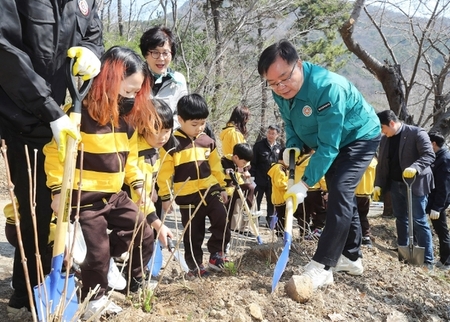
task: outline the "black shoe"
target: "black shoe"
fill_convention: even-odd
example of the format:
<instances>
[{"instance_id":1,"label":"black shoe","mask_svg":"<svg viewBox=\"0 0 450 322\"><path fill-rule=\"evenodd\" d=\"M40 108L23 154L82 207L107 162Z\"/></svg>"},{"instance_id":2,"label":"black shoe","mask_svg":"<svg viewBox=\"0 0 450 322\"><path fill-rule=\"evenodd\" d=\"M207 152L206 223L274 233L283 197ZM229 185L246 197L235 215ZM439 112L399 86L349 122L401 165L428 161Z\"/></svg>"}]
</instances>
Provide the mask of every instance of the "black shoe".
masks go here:
<instances>
[{"instance_id":1,"label":"black shoe","mask_svg":"<svg viewBox=\"0 0 450 322\"><path fill-rule=\"evenodd\" d=\"M372 247L372 242L370 237L369 236L365 236L363 237L362 238L362 245L364 245L370 248Z\"/></svg>"},{"instance_id":2,"label":"black shoe","mask_svg":"<svg viewBox=\"0 0 450 322\"><path fill-rule=\"evenodd\" d=\"M136 293L142 288L144 283L146 282L144 278L142 277L131 277L129 286L127 285L124 289L120 291L121 293L126 294L129 288L129 292L134 293ZM128 278L126 275L125 278L128 284Z\"/></svg>"},{"instance_id":3,"label":"black shoe","mask_svg":"<svg viewBox=\"0 0 450 322\"><path fill-rule=\"evenodd\" d=\"M22 308L26 308L29 312L30 310L30 305L28 295L20 295L15 291L14 290L13 294L10 299L7 308L7 312L15 314L19 312Z\"/></svg>"},{"instance_id":4,"label":"black shoe","mask_svg":"<svg viewBox=\"0 0 450 322\"><path fill-rule=\"evenodd\" d=\"M135 293L137 293L140 288L142 288L144 281L142 277L132 277L130 283L130 292Z\"/></svg>"}]
</instances>

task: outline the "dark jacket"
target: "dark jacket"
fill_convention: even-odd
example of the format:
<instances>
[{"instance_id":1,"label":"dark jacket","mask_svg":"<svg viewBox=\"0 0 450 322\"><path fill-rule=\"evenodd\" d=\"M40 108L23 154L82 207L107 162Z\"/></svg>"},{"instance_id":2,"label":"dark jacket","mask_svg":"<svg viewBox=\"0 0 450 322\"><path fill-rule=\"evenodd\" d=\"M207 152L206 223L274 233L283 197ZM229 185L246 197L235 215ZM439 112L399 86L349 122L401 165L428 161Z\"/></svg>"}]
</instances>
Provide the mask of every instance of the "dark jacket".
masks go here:
<instances>
[{"instance_id":1,"label":"dark jacket","mask_svg":"<svg viewBox=\"0 0 450 322\"><path fill-rule=\"evenodd\" d=\"M450 154L449 150L445 148L441 148L440 150L436 152L436 160L431 166L432 171L434 176L435 183L435 187L429 195L428 199L427 212L429 213L431 209L440 212L446 208L450 202Z\"/></svg>"},{"instance_id":2,"label":"dark jacket","mask_svg":"<svg viewBox=\"0 0 450 322\"><path fill-rule=\"evenodd\" d=\"M417 127L403 124L399 134L400 138L398 155L401 171L408 167L416 168L417 172L416 178L412 187L413 194L420 196L428 195L434 187L433 175L430 166L434 162L435 157L429 137L427 133L424 129ZM389 152L389 141L387 137L383 136L380 143L378 163L376 170L375 186L379 186L383 189L389 189L390 185L389 170L389 162L388 158Z\"/></svg>"},{"instance_id":3,"label":"dark jacket","mask_svg":"<svg viewBox=\"0 0 450 322\"><path fill-rule=\"evenodd\" d=\"M266 137L254 144L253 149L253 158L251 162L251 166L250 171L251 176L255 178L255 182L257 186L265 187L271 184L270 177L266 174L270 168L272 163L277 163L279 154L281 147L277 142L271 147Z\"/></svg>"},{"instance_id":4,"label":"dark jacket","mask_svg":"<svg viewBox=\"0 0 450 322\"><path fill-rule=\"evenodd\" d=\"M8 0L3 2L0 14L0 118L7 121L8 126L21 132L30 132L33 128L42 123L47 124L63 115L60 105L64 102L66 91L65 65L67 54L67 49L73 46L81 46L89 48L100 57L103 51L101 22L97 14L97 0L59 0L19 1Z\"/></svg>"}]
</instances>

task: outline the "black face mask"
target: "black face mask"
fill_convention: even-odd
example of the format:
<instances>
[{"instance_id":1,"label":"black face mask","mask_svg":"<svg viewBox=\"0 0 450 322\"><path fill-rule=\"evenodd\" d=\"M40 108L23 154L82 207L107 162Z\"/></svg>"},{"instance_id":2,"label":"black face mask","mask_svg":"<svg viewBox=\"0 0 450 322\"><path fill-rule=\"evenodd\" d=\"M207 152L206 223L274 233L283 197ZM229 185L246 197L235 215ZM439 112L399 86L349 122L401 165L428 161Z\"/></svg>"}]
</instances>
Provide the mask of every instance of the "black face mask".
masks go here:
<instances>
[{"instance_id":1,"label":"black face mask","mask_svg":"<svg viewBox=\"0 0 450 322\"><path fill-rule=\"evenodd\" d=\"M118 101L119 115L121 116L125 116L130 113L134 106L135 100L135 98L126 98L120 95L119 96Z\"/></svg>"}]
</instances>

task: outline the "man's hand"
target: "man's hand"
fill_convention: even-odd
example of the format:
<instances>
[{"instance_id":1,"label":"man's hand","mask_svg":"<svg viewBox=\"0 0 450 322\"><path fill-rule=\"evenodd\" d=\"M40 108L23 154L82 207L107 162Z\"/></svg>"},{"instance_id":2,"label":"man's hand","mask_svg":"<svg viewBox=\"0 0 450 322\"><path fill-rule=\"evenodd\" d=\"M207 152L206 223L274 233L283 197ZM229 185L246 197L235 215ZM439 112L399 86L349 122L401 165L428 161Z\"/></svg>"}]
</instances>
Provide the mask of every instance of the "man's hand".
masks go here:
<instances>
[{"instance_id":1,"label":"man's hand","mask_svg":"<svg viewBox=\"0 0 450 322\"><path fill-rule=\"evenodd\" d=\"M303 203L305 196L306 198L308 188L302 181L298 183L297 183L290 187L284 195L285 200L289 199L287 198L292 198L294 207L294 212L297 208L298 204L299 204Z\"/></svg>"},{"instance_id":2,"label":"man's hand","mask_svg":"<svg viewBox=\"0 0 450 322\"><path fill-rule=\"evenodd\" d=\"M65 155L66 151L67 137L70 136L75 140L80 141L81 137L76 127L67 115L64 115L58 119L49 123L54 137L58 147L58 155L60 162L64 162Z\"/></svg>"},{"instance_id":3,"label":"man's hand","mask_svg":"<svg viewBox=\"0 0 450 322\"><path fill-rule=\"evenodd\" d=\"M51 204L51 208L56 216L58 215L58 211L60 202L60 194L57 194L53 196L53 199Z\"/></svg>"},{"instance_id":4,"label":"man's hand","mask_svg":"<svg viewBox=\"0 0 450 322\"><path fill-rule=\"evenodd\" d=\"M74 76L82 76L82 79L85 81L97 76L100 71L101 63L99 59L90 49L83 47L72 47L68 49L67 56L71 58L76 58L73 68L72 72Z\"/></svg>"},{"instance_id":5,"label":"man's hand","mask_svg":"<svg viewBox=\"0 0 450 322\"><path fill-rule=\"evenodd\" d=\"M403 172L404 179L405 178L412 178L416 175L417 171L415 168L410 167L406 168Z\"/></svg>"},{"instance_id":6,"label":"man's hand","mask_svg":"<svg viewBox=\"0 0 450 322\"><path fill-rule=\"evenodd\" d=\"M429 217L430 215L430 219L435 220L439 219L440 215L441 214L437 211L433 210L431 210Z\"/></svg>"},{"instance_id":7,"label":"man's hand","mask_svg":"<svg viewBox=\"0 0 450 322\"><path fill-rule=\"evenodd\" d=\"M373 195L373 199L374 201L378 201L380 200L381 192L381 188L379 186L375 186L374 188Z\"/></svg>"},{"instance_id":8,"label":"man's hand","mask_svg":"<svg viewBox=\"0 0 450 322\"><path fill-rule=\"evenodd\" d=\"M295 151L295 160L296 162L299 156L300 156L301 152L299 148L294 147L292 148L286 148L283 153L283 162L287 165L289 165L289 159L290 151Z\"/></svg>"}]
</instances>

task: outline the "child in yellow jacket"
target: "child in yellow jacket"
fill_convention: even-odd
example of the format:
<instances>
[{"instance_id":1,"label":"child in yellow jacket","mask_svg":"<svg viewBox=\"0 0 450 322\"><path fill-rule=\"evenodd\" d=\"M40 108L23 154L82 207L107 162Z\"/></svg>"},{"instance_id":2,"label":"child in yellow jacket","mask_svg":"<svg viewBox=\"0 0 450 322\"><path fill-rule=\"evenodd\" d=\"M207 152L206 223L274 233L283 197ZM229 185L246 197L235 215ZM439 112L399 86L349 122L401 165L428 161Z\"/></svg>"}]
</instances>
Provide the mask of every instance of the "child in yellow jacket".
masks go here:
<instances>
[{"instance_id":1,"label":"child in yellow jacket","mask_svg":"<svg viewBox=\"0 0 450 322\"><path fill-rule=\"evenodd\" d=\"M135 190L125 185L127 191L134 202L139 203L141 212L146 216L147 223L155 230L155 236L159 231L159 238L162 244L166 244L166 238L169 237L173 238L173 234L167 226L162 224L162 222L156 213L155 203L157 196L155 185L156 179L160 166L159 150L163 145L167 143L170 138L174 122L172 110L163 100L153 99L152 101L159 118L155 123L155 128L138 128L138 142L137 146L138 150L138 166L144 174L145 178L145 182L142 196L138 194Z\"/></svg>"},{"instance_id":2,"label":"child in yellow jacket","mask_svg":"<svg viewBox=\"0 0 450 322\"><path fill-rule=\"evenodd\" d=\"M325 225L326 213L326 195L327 189L325 179L323 176L314 186L309 187L306 198L304 200L303 205L299 205L294 215L297 218L301 233L304 232L309 232L305 235L305 239L312 239L320 237L322 230ZM314 151L307 147L304 147L303 152L296 162L295 174L296 182L300 180L304 173L306 167L309 163L310 158L314 152Z\"/></svg>"},{"instance_id":3,"label":"child in yellow jacket","mask_svg":"<svg viewBox=\"0 0 450 322\"><path fill-rule=\"evenodd\" d=\"M277 217L277 222L276 226L270 228L275 228L277 238L278 237L283 237L284 226L286 206L286 201L284 197L287 190L288 174L288 167L283 161L283 155L284 147L280 150L278 163L272 163L272 164L267 173L271 180L272 185L272 189L271 200L273 204L275 209L275 213Z\"/></svg>"}]
</instances>

